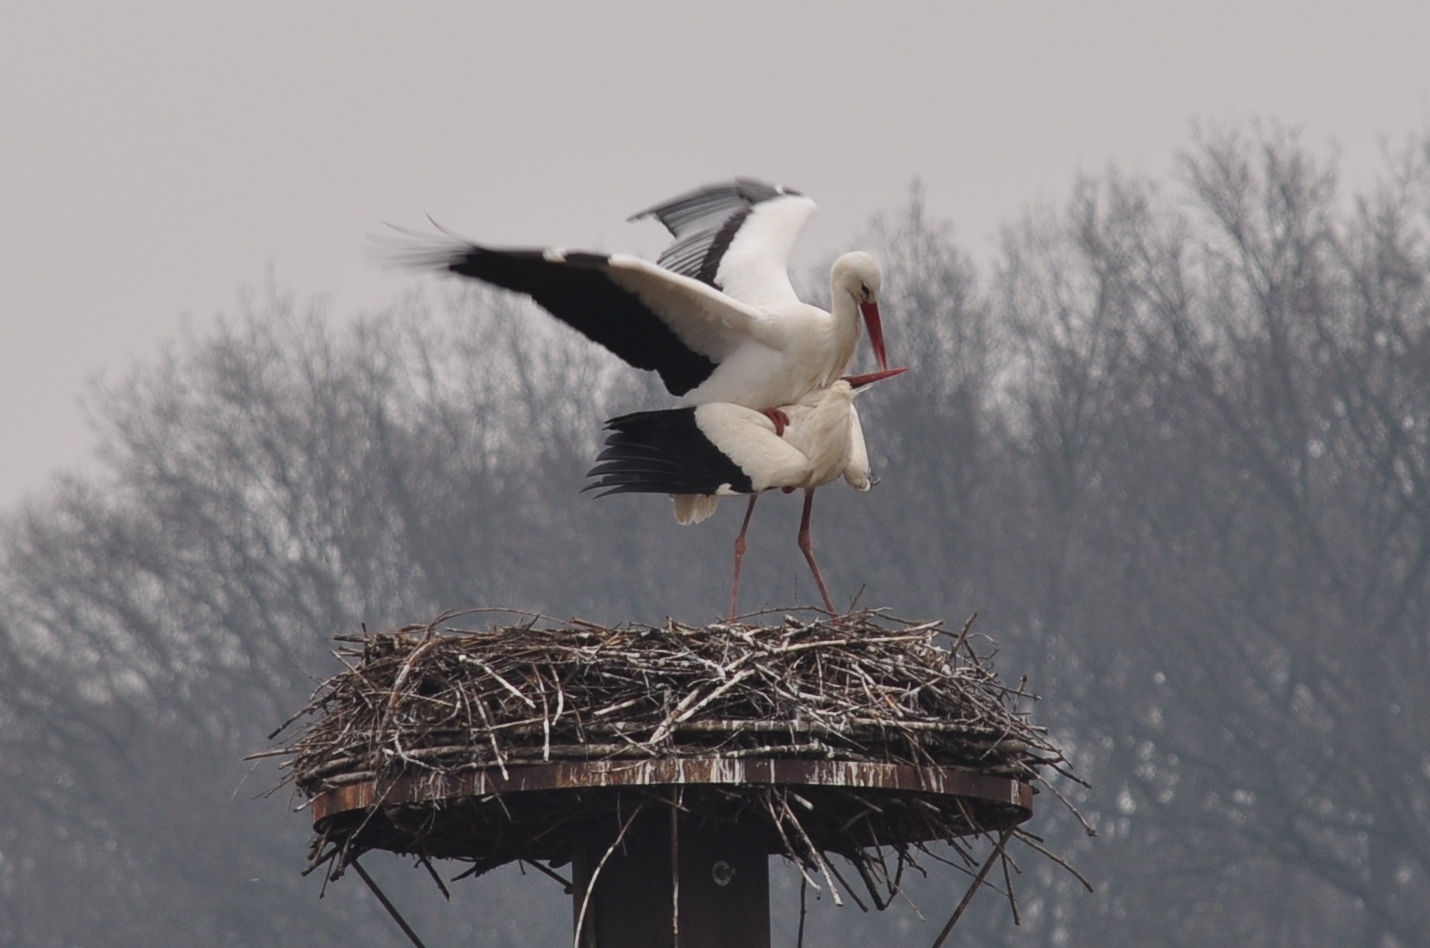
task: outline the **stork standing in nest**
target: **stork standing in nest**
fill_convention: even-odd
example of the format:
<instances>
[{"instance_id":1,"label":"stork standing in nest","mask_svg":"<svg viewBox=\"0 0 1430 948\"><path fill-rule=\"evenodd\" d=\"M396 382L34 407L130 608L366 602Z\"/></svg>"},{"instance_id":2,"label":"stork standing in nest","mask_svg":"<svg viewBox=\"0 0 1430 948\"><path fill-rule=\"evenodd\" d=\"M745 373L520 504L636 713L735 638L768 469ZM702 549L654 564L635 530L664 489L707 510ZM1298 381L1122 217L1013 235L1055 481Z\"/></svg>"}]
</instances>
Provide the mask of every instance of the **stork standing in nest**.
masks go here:
<instances>
[{"instance_id":1,"label":"stork standing in nest","mask_svg":"<svg viewBox=\"0 0 1430 948\"><path fill-rule=\"evenodd\" d=\"M857 489L868 490L872 485L867 451L854 401L856 394L871 383L906 371L899 368L840 380L778 410L784 421L780 425L767 413L723 401L686 408L633 413L609 420L606 446L589 476L597 479L585 489L602 489L600 496L616 493L671 493L677 520L682 524L700 523L714 512L721 495L749 495L749 501L735 547L730 616L738 616L738 590L748 527L759 493L774 488L805 491L798 541L829 613L837 614L813 553L810 528L814 490L841 477Z\"/></svg>"}]
</instances>

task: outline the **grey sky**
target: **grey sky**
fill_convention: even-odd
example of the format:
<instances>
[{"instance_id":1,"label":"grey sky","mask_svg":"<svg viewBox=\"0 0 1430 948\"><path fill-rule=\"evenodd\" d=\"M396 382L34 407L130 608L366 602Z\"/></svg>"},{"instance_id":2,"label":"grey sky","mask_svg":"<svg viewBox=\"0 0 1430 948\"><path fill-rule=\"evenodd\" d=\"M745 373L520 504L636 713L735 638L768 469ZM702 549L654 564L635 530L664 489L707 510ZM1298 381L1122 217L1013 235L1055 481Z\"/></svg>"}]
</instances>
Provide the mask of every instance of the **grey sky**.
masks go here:
<instances>
[{"instance_id":1,"label":"grey sky","mask_svg":"<svg viewBox=\"0 0 1430 948\"><path fill-rule=\"evenodd\" d=\"M125 4L7 4L0 39L0 506L43 484L51 471L79 467L91 444L79 405L87 377L152 357L188 316L200 322L234 307L241 286L263 282L271 264L280 284L304 296L330 294L340 315L389 302L413 279L372 269L363 259L363 239L385 221L422 226L425 212L469 237L503 243L547 243L657 253L663 240L655 226L624 224L627 214L692 186L738 173L777 180L809 192L822 207L799 247L797 265L844 247L870 214L902 203L912 176L922 177L931 211L953 221L965 246L986 257L1001 225L1031 203L1064 197L1075 173L1119 167L1165 175L1194 118L1242 126L1258 115L1301 126L1309 144L1340 143L1349 184L1367 184L1379 169L1381 145L1430 128L1430 2L1148 2L573 4L182 3L148 1Z\"/></svg>"}]
</instances>

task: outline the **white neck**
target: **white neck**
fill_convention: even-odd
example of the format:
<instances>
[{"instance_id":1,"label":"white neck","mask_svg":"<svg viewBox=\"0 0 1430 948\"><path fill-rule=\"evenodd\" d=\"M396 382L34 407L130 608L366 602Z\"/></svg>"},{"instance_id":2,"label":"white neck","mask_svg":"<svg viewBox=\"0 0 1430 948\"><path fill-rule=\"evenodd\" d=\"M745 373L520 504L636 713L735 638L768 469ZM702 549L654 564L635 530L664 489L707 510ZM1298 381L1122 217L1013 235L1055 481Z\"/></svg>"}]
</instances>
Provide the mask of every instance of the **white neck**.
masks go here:
<instances>
[{"instance_id":1,"label":"white neck","mask_svg":"<svg viewBox=\"0 0 1430 948\"><path fill-rule=\"evenodd\" d=\"M851 294L835 284L831 286L832 296L831 312L835 342L835 357L829 377L823 380L824 385L831 385L836 378L843 375L853 359L861 333L861 322L862 318L858 305Z\"/></svg>"}]
</instances>

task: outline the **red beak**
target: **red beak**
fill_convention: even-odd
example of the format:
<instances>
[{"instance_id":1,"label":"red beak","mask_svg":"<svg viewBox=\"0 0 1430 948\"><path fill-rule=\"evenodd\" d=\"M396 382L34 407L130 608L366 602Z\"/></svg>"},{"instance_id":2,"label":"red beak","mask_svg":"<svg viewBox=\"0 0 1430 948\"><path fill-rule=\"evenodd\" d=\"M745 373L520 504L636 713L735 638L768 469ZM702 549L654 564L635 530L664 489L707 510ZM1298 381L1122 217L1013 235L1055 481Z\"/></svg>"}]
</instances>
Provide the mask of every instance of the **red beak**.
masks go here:
<instances>
[{"instance_id":1,"label":"red beak","mask_svg":"<svg viewBox=\"0 0 1430 948\"><path fill-rule=\"evenodd\" d=\"M876 302L860 302L859 306L869 334L870 342L881 370L888 370L888 365L883 336L880 313Z\"/></svg>"},{"instance_id":2,"label":"red beak","mask_svg":"<svg viewBox=\"0 0 1430 948\"><path fill-rule=\"evenodd\" d=\"M855 376L846 376L842 378L856 390L875 382L901 374L907 371L907 367L901 367Z\"/></svg>"}]
</instances>

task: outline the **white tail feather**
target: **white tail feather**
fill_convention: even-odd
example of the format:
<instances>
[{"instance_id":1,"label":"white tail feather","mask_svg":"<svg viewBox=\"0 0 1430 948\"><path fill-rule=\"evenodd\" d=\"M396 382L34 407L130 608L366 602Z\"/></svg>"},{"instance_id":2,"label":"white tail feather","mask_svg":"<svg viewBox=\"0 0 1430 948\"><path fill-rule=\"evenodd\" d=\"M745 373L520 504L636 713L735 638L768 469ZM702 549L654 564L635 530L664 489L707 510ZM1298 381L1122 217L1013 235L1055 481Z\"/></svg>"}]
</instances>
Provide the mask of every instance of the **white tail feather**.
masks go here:
<instances>
[{"instance_id":1,"label":"white tail feather","mask_svg":"<svg viewBox=\"0 0 1430 948\"><path fill-rule=\"evenodd\" d=\"M720 498L716 495L692 494L672 494L671 498L673 502L675 516L679 524L684 525L698 524L713 514L717 507Z\"/></svg>"}]
</instances>

